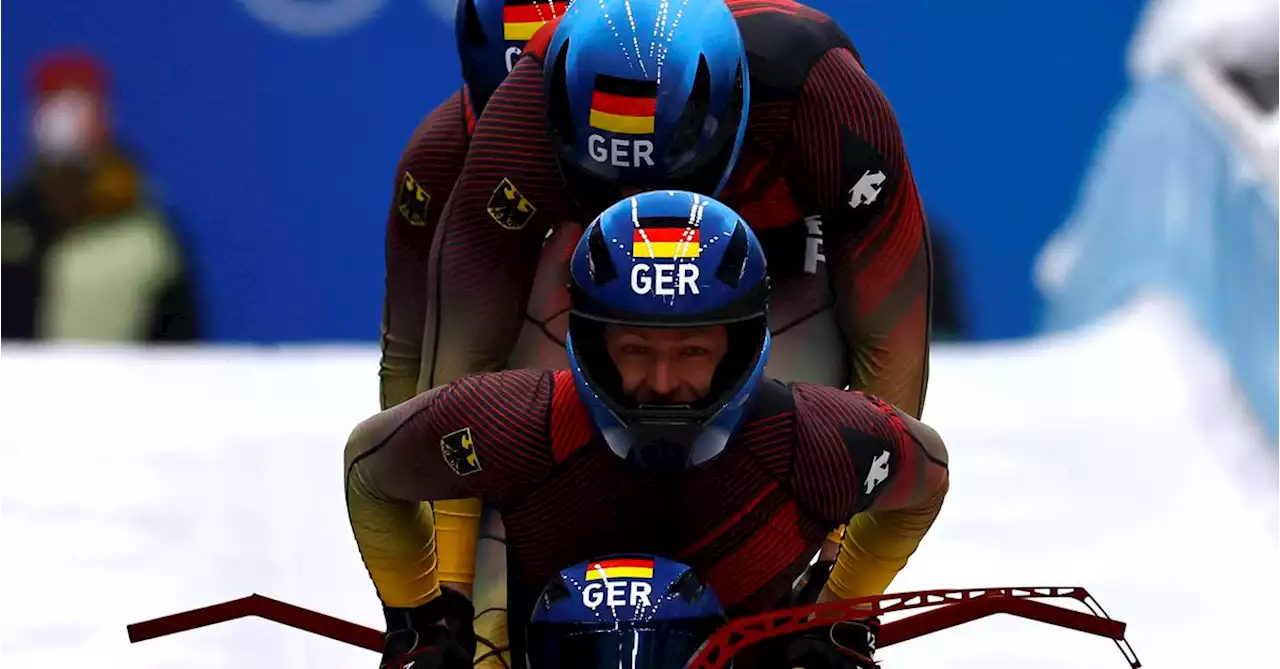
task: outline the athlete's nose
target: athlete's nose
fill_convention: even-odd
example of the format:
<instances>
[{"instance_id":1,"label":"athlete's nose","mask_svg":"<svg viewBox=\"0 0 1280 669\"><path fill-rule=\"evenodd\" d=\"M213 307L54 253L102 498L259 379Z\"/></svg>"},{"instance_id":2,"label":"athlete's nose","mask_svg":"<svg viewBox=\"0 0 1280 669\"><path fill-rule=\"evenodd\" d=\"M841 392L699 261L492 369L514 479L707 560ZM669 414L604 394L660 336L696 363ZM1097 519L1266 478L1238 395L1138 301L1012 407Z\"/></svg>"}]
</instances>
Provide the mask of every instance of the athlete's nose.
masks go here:
<instances>
[{"instance_id":1,"label":"athlete's nose","mask_svg":"<svg viewBox=\"0 0 1280 669\"><path fill-rule=\"evenodd\" d=\"M663 358L654 362L649 375L648 383L650 391L658 398L666 398L673 394L676 389L676 377L673 375L670 362Z\"/></svg>"}]
</instances>

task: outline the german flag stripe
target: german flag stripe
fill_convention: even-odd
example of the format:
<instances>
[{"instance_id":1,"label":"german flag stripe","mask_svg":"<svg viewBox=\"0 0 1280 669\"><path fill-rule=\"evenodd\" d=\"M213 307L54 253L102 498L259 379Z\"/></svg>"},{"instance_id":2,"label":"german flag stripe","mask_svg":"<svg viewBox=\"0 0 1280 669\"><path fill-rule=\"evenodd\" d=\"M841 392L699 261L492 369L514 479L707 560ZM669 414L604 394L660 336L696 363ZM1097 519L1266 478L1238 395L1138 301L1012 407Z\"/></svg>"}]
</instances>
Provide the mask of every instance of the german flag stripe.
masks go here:
<instances>
[{"instance_id":1,"label":"german flag stripe","mask_svg":"<svg viewBox=\"0 0 1280 669\"><path fill-rule=\"evenodd\" d=\"M512 23L505 23L503 29L503 39L507 41L513 41L526 42L534 36L544 24L543 20L534 22Z\"/></svg>"},{"instance_id":2,"label":"german flag stripe","mask_svg":"<svg viewBox=\"0 0 1280 669\"><path fill-rule=\"evenodd\" d=\"M649 569L633 567L616 567L602 570L598 570L594 569L588 572L585 578L586 581L625 578L641 578L645 579L652 578L653 570Z\"/></svg>"},{"instance_id":3,"label":"german flag stripe","mask_svg":"<svg viewBox=\"0 0 1280 669\"><path fill-rule=\"evenodd\" d=\"M590 563L588 568L635 567L640 567L652 569L654 565L654 560L645 558L613 558Z\"/></svg>"},{"instance_id":4,"label":"german flag stripe","mask_svg":"<svg viewBox=\"0 0 1280 669\"><path fill-rule=\"evenodd\" d=\"M634 230L633 242L638 243L647 241L652 242L682 242L700 243L700 231L696 228L644 228Z\"/></svg>"},{"instance_id":5,"label":"german flag stripe","mask_svg":"<svg viewBox=\"0 0 1280 669\"><path fill-rule=\"evenodd\" d=\"M672 259L681 258L690 259L700 257L700 243L680 242L633 242L632 258L663 258Z\"/></svg>"},{"instance_id":6,"label":"german flag stripe","mask_svg":"<svg viewBox=\"0 0 1280 669\"><path fill-rule=\"evenodd\" d=\"M631 134L653 134L655 123L652 116L646 117L624 116L610 114L596 110L591 110L589 118L589 125L598 129L616 133Z\"/></svg>"},{"instance_id":7,"label":"german flag stripe","mask_svg":"<svg viewBox=\"0 0 1280 669\"><path fill-rule=\"evenodd\" d=\"M597 74L594 83L594 90L599 92L622 97L641 98L656 98L658 86L656 81L626 79L604 74Z\"/></svg>"},{"instance_id":8,"label":"german flag stripe","mask_svg":"<svg viewBox=\"0 0 1280 669\"><path fill-rule=\"evenodd\" d=\"M623 116L652 117L656 112L656 98L641 98L621 96L595 91L592 96L591 109L610 114Z\"/></svg>"},{"instance_id":9,"label":"german flag stripe","mask_svg":"<svg viewBox=\"0 0 1280 669\"><path fill-rule=\"evenodd\" d=\"M566 3L560 2L553 3L541 2L531 2L533 3L515 5L509 4L504 7L503 14L503 21L508 24L533 23L533 22L542 23L547 22L564 13Z\"/></svg>"},{"instance_id":10,"label":"german flag stripe","mask_svg":"<svg viewBox=\"0 0 1280 669\"><path fill-rule=\"evenodd\" d=\"M604 561L589 564L586 571L585 580L602 580L616 578L653 578L653 560L620 559Z\"/></svg>"},{"instance_id":11,"label":"german flag stripe","mask_svg":"<svg viewBox=\"0 0 1280 669\"><path fill-rule=\"evenodd\" d=\"M689 216L655 216L651 217L640 217L636 222L638 227L647 231L657 228L697 228L697 224L692 222Z\"/></svg>"}]
</instances>

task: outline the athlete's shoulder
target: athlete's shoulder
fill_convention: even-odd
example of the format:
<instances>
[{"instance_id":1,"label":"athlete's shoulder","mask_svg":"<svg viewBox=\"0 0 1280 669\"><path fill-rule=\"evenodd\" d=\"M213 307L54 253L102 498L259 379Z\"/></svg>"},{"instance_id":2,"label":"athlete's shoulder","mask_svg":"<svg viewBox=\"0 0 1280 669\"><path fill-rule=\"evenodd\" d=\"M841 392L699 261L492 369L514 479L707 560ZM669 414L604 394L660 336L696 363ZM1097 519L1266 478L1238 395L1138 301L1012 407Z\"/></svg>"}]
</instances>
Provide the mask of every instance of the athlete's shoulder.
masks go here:
<instances>
[{"instance_id":1,"label":"athlete's shoulder","mask_svg":"<svg viewBox=\"0 0 1280 669\"><path fill-rule=\"evenodd\" d=\"M927 460L945 469L949 459L945 445L935 430L879 397L857 391L841 390L817 384L797 383L795 389L797 405L797 421L803 425L802 431L817 438L807 439L800 450L817 453L824 450L844 452L858 471L864 473L882 466L894 470L904 461Z\"/></svg>"},{"instance_id":2,"label":"athlete's shoulder","mask_svg":"<svg viewBox=\"0 0 1280 669\"><path fill-rule=\"evenodd\" d=\"M767 377L762 379L751 400L751 404L735 437L737 446L745 450L776 480L784 483L790 475L796 441L793 430L795 405L790 384Z\"/></svg>"},{"instance_id":3,"label":"athlete's shoulder","mask_svg":"<svg viewBox=\"0 0 1280 669\"><path fill-rule=\"evenodd\" d=\"M790 100L798 93L814 64L825 54L833 49L847 49L857 57L857 52L845 32L827 15L806 5L790 0L728 0L728 5L737 20L748 55L753 101L767 102Z\"/></svg>"},{"instance_id":4,"label":"athlete's shoulder","mask_svg":"<svg viewBox=\"0 0 1280 669\"><path fill-rule=\"evenodd\" d=\"M410 173L415 180L432 182L424 185L446 188L442 194L447 197L456 177L468 147L470 132L470 113L464 88L460 88L440 103L423 117L415 128L404 148L401 157L401 171ZM446 178L440 178L442 170L450 173ZM457 166L452 169L445 169L450 166Z\"/></svg>"},{"instance_id":5,"label":"athlete's shoulder","mask_svg":"<svg viewBox=\"0 0 1280 669\"><path fill-rule=\"evenodd\" d=\"M460 87L421 118L410 139L406 151L416 149L443 136L461 137L465 139L468 132L468 117L471 113L465 86Z\"/></svg>"},{"instance_id":6,"label":"athlete's shoulder","mask_svg":"<svg viewBox=\"0 0 1280 669\"><path fill-rule=\"evenodd\" d=\"M453 396L483 401L496 408L525 412L538 411L545 413L549 410L554 386L554 373L546 370L516 369L493 372L484 372L463 377L451 383Z\"/></svg>"},{"instance_id":7,"label":"athlete's shoulder","mask_svg":"<svg viewBox=\"0 0 1280 669\"><path fill-rule=\"evenodd\" d=\"M492 479L501 483L502 494L516 494L541 480L549 472L554 463L550 432L551 409L553 400L554 376L550 371L521 369L468 375L442 388L441 404L435 408L436 418L452 426L455 439L466 439L468 450L475 452L481 466L490 468ZM449 439L442 439L442 448L448 444Z\"/></svg>"},{"instance_id":8,"label":"athlete's shoulder","mask_svg":"<svg viewBox=\"0 0 1280 669\"><path fill-rule=\"evenodd\" d=\"M522 369L496 372L481 373L465 376L447 385L441 396L441 406L435 410L444 418L464 418L475 424L472 429L492 434L493 448L523 449L532 451L547 450L546 428L550 415L554 385L552 372Z\"/></svg>"},{"instance_id":9,"label":"athlete's shoulder","mask_svg":"<svg viewBox=\"0 0 1280 669\"><path fill-rule=\"evenodd\" d=\"M801 382L793 384L793 388L799 420L812 429L841 431L856 430L867 431L882 435L907 429L901 423L897 410L891 405L878 398L861 392L836 388L822 384Z\"/></svg>"},{"instance_id":10,"label":"athlete's shoulder","mask_svg":"<svg viewBox=\"0 0 1280 669\"><path fill-rule=\"evenodd\" d=\"M403 235L389 243L405 247L429 247L436 221L461 172L470 141L469 115L465 92L461 88L422 117L403 148L396 170L397 183L391 215L392 223L401 218L408 223ZM390 267L394 275L400 268Z\"/></svg>"},{"instance_id":11,"label":"athlete's shoulder","mask_svg":"<svg viewBox=\"0 0 1280 669\"><path fill-rule=\"evenodd\" d=\"M792 390L795 403L796 439L791 487L800 500L823 517L841 522L854 512L868 507L880 492L866 482L868 476L900 462L910 440L906 427L893 407L871 396L819 384L793 383Z\"/></svg>"}]
</instances>

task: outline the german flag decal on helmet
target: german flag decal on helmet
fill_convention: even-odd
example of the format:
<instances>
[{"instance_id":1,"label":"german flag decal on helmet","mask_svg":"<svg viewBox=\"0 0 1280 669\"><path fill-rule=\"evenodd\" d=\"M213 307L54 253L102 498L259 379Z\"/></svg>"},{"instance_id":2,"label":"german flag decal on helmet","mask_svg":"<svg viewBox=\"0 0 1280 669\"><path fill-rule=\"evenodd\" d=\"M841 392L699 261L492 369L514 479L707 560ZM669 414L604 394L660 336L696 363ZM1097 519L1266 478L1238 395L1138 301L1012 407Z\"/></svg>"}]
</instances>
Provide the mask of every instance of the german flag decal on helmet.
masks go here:
<instances>
[{"instance_id":1,"label":"german flag decal on helmet","mask_svg":"<svg viewBox=\"0 0 1280 669\"><path fill-rule=\"evenodd\" d=\"M597 74L591 100L589 123L590 127L609 132L627 134L653 134L655 126L654 116L656 112L657 82L624 79L603 74Z\"/></svg>"},{"instance_id":2,"label":"german flag decal on helmet","mask_svg":"<svg viewBox=\"0 0 1280 669\"><path fill-rule=\"evenodd\" d=\"M634 230L632 244L632 254L634 258L675 259L690 259L699 257L701 253L701 244L700 231L696 223L687 218L669 217L654 217L640 220Z\"/></svg>"},{"instance_id":3,"label":"german flag decal on helmet","mask_svg":"<svg viewBox=\"0 0 1280 669\"><path fill-rule=\"evenodd\" d=\"M524 42L528 40L547 22L564 14L569 2L547 2L543 0L506 0L503 10L503 40Z\"/></svg>"}]
</instances>

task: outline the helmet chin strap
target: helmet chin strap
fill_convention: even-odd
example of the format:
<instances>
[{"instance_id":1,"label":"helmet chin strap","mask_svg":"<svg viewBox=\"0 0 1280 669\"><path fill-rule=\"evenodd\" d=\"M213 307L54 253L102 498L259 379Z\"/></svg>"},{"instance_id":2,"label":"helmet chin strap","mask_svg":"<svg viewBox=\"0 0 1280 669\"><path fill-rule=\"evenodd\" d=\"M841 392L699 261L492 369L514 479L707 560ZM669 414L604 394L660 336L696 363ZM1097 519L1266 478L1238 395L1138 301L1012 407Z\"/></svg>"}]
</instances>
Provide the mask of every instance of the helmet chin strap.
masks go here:
<instances>
[{"instance_id":1,"label":"helmet chin strap","mask_svg":"<svg viewBox=\"0 0 1280 669\"><path fill-rule=\"evenodd\" d=\"M663 440L659 440L646 443L637 443L628 454L628 462L644 470L659 473L675 473L684 471L688 458L688 450L683 445Z\"/></svg>"},{"instance_id":2,"label":"helmet chin strap","mask_svg":"<svg viewBox=\"0 0 1280 669\"><path fill-rule=\"evenodd\" d=\"M728 431L713 424L671 421L656 423L634 423L624 428L625 436L619 435L626 444L621 454L616 447L612 449L630 463L645 470L668 472L683 470L706 462L723 451L729 437Z\"/></svg>"}]
</instances>

